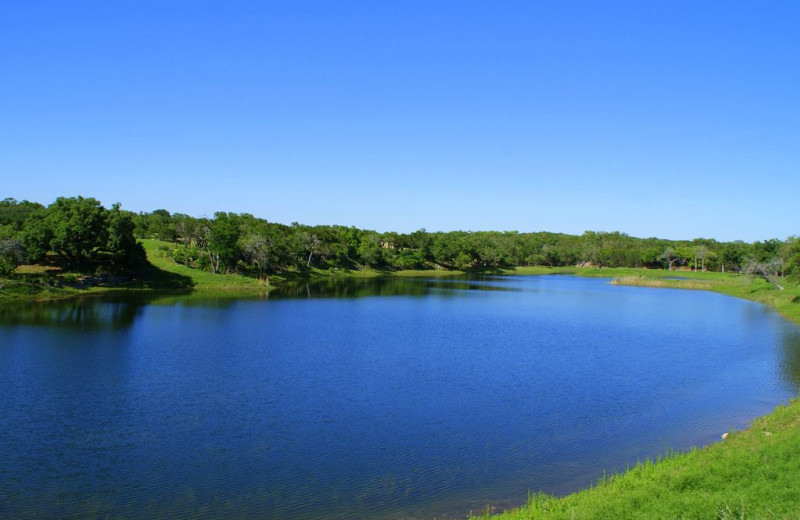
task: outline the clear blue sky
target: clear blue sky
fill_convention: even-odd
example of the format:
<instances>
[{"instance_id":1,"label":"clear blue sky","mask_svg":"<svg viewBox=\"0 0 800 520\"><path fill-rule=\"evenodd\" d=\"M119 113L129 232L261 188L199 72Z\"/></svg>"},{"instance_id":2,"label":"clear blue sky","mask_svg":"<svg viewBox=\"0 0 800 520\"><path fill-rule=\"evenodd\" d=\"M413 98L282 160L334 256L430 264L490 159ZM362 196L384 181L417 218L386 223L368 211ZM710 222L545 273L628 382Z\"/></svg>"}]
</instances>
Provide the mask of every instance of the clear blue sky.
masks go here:
<instances>
[{"instance_id":1,"label":"clear blue sky","mask_svg":"<svg viewBox=\"0 0 800 520\"><path fill-rule=\"evenodd\" d=\"M427 1L179 1L61 2L25 0L0 3L0 196L50 203L58 196L85 195L135 211L167 210L209 217L216 211L248 212L275 222L350 225L381 231L445 230L612 231L674 239L708 238L751 241L799 234L800 166L800 2Z\"/></svg>"}]
</instances>

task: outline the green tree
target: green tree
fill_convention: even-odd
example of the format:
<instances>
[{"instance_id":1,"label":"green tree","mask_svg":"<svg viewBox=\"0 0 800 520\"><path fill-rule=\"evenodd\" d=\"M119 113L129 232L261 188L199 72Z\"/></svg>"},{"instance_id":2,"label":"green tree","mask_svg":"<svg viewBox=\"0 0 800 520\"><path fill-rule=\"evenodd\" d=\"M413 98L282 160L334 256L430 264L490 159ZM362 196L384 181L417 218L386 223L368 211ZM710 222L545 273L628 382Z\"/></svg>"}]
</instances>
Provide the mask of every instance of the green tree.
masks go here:
<instances>
[{"instance_id":1,"label":"green tree","mask_svg":"<svg viewBox=\"0 0 800 520\"><path fill-rule=\"evenodd\" d=\"M92 267L108 240L108 233L106 211L95 198L84 198L79 196L70 198L60 197L44 211L35 213L25 222L24 241L33 258L41 259L48 250L55 252L61 264L70 269L87 270Z\"/></svg>"},{"instance_id":2,"label":"green tree","mask_svg":"<svg viewBox=\"0 0 800 520\"><path fill-rule=\"evenodd\" d=\"M736 241L734 242L726 243L722 248L719 259L722 272L733 270L734 271L741 270L745 263L747 258L751 255L751 246L741 241Z\"/></svg>"},{"instance_id":3,"label":"green tree","mask_svg":"<svg viewBox=\"0 0 800 520\"><path fill-rule=\"evenodd\" d=\"M710 252L709 248L705 245L695 245L692 250L694 257L694 271L698 271L698 260L700 263L700 270L705 272L705 263L706 259L710 256Z\"/></svg>"},{"instance_id":4,"label":"green tree","mask_svg":"<svg viewBox=\"0 0 800 520\"><path fill-rule=\"evenodd\" d=\"M43 209L34 213L26 220L23 232L20 235L22 244L26 252L28 261L35 263L43 261L47 253L50 249L50 241L52 237L52 233L47 216L47 211Z\"/></svg>"},{"instance_id":5,"label":"green tree","mask_svg":"<svg viewBox=\"0 0 800 520\"><path fill-rule=\"evenodd\" d=\"M424 260L428 261L432 260L432 251L433 237L423 228L411 233L408 237L409 247L419 251Z\"/></svg>"},{"instance_id":6,"label":"green tree","mask_svg":"<svg viewBox=\"0 0 800 520\"><path fill-rule=\"evenodd\" d=\"M0 275L9 275L19 265L24 261L24 251L20 241L13 227L9 225L0 225Z\"/></svg>"},{"instance_id":7,"label":"green tree","mask_svg":"<svg viewBox=\"0 0 800 520\"><path fill-rule=\"evenodd\" d=\"M668 270L672 270L677 266L686 264L693 253L682 247L678 247L668 246L661 257L667 264Z\"/></svg>"},{"instance_id":8,"label":"green tree","mask_svg":"<svg viewBox=\"0 0 800 520\"><path fill-rule=\"evenodd\" d=\"M145 249L134 237L134 222L131 214L121 211L119 203L113 205L107 215L108 229L108 240L105 248L113 265L127 269L139 269L147 264Z\"/></svg>"},{"instance_id":9,"label":"green tree","mask_svg":"<svg viewBox=\"0 0 800 520\"><path fill-rule=\"evenodd\" d=\"M244 258L256 271L259 278L263 277L277 269L283 263L288 261L286 247L287 232L282 226L271 224L261 221L241 226L243 232L248 233L240 238L240 247Z\"/></svg>"},{"instance_id":10,"label":"green tree","mask_svg":"<svg viewBox=\"0 0 800 520\"><path fill-rule=\"evenodd\" d=\"M93 198L75 197L77 198L60 198L48 208L48 220L53 234L50 243L50 247L64 262L68 267L82 270L90 268L97 257L101 248L108 242L108 234L106 212L99 202Z\"/></svg>"},{"instance_id":11,"label":"green tree","mask_svg":"<svg viewBox=\"0 0 800 520\"><path fill-rule=\"evenodd\" d=\"M234 213L217 212L209 227L207 248L212 269L215 274L221 271L228 272L235 266L240 252L238 244L240 233L237 221L237 217Z\"/></svg>"},{"instance_id":12,"label":"green tree","mask_svg":"<svg viewBox=\"0 0 800 520\"><path fill-rule=\"evenodd\" d=\"M361 234L357 253L360 263L367 267L381 267L384 263L383 250L381 246L381 237L376 231L366 231Z\"/></svg>"},{"instance_id":13,"label":"green tree","mask_svg":"<svg viewBox=\"0 0 800 520\"><path fill-rule=\"evenodd\" d=\"M26 200L19 202L12 198L6 198L0 202L0 226L9 226L15 231L21 231L26 220L34 213L45 208L41 204L30 202Z\"/></svg>"},{"instance_id":14,"label":"green tree","mask_svg":"<svg viewBox=\"0 0 800 520\"><path fill-rule=\"evenodd\" d=\"M752 249L752 257L756 262L767 263L780 256L780 251L783 243L777 239L769 239L762 242L758 241L753 244Z\"/></svg>"},{"instance_id":15,"label":"green tree","mask_svg":"<svg viewBox=\"0 0 800 520\"><path fill-rule=\"evenodd\" d=\"M785 241L781 251L781 256L783 261L784 271L788 277L795 281L800 281L800 237L792 236Z\"/></svg>"},{"instance_id":16,"label":"green tree","mask_svg":"<svg viewBox=\"0 0 800 520\"><path fill-rule=\"evenodd\" d=\"M54 252L60 264L70 270L86 271L105 266L129 269L143 266L146 262L144 250L136 241L133 234L134 226L131 214L120 210L119 205L115 205L110 213L96 199L79 197L61 197L45 209L33 213L25 222L21 240L27 252L29 261L39 262L43 260L48 251Z\"/></svg>"}]
</instances>

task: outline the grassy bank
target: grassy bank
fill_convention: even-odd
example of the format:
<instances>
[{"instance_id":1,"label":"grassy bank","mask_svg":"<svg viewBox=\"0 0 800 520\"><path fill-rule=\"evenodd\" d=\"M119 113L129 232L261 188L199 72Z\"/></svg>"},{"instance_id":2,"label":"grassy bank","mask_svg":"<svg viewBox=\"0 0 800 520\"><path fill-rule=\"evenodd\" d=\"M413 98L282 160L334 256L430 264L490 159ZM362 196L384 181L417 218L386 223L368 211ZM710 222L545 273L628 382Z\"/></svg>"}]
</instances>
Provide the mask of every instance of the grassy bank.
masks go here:
<instances>
[{"instance_id":1,"label":"grassy bank","mask_svg":"<svg viewBox=\"0 0 800 520\"><path fill-rule=\"evenodd\" d=\"M166 242L141 239L151 266L136 279L120 281L112 278L99 280L95 277L72 273L62 273L58 269L42 266L20 266L12 276L0 278L0 301L35 300L50 300L85 295L127 291L168 291L237 294L247 296L266 293L275 285L285 281L294 280L336 278L372 278L386 276L413 277L443 277L463 275L463 271L427 270L387 271L371 269L359 270L332 270L312 269L286 272L270 277L268 281L235 274L222 275L190 268L176 263L172 258L171 252L177 245Z\"/></svg>"},{"instance_id":2,"label":"grassy bank","mask_svg":"<svg viewBox=\"0 0 800 520\"><path fill-rule=\"evenodd\" d=\"M765 417L756 419L748 430L731 433L728 438L712 445L685 453L670 454L655 461L646 461L623 473L605 478L589 489L563 497L534 494L523 508L490 517L496 520L617 519L639 518L714 519L800 519L800 400L796 399ZM607 269L572 271L558 270L564 274L612 277L614 284L661 288L708 290L763 303L774 308L788 319L800 325L800 287L787 283L784 292L764 281L731 274Z\"/></svg>"},{"instance_id":3,"label":"grassy bank","mask_svg":"<svg viewBox=\"0 0 800 520\"><path fill-rule=\"evenodd\" d=\"M601 268L561 267L557 268L535 267L522 267L504 272L508 274L538 275L547 274L557 274L590 277L610 278L612 284L657 288L687 289L694 290L707 290L762 303L773 308L786 318L800 325L800 285L788 281L784 283L785 290L781 291L762 279L755 279L751 277L732 273L657 270L632 268Z\"/></svg>"},{"instance_id":4,"label":"grassy bank","mask_svg":"<svg viewBox=\"0 0 800 520\"><path fill-rule=\"evenodd\" d=\"M177 277L183 280L183 287L173 287L179 289L207 292L241 292L245 293L264 292L269 288L267 283L251 277L236 275L222 275L195 269L175 263L171 256L171 252L176 246L170 243L153 240L140 240L146 251L148 260L154 269L141 280L131 285L145 285L149 283L155 288L169 288L168 276Z\"/></svg>"},{"instance_id":5,"label":"grassy bank","mask_svg":"<svg viewBox=\"0 0 800 520\"><path fill-rule=\"evenodd\" d=\"M793 519L800 518L800 401L796 400L786 406L781 406L768 416L756 420L748 430L733 433L724 441L686 453L667 456L655 462L645 462L622 474L606 478L590 489L560 498L543 495L532 495L528 504L521 509L492 517L496 520L568 519L626 519L630 518L683 519Z\"/></svg>"},{"instance_id":6,"label":"grassy bank","mask_svg":"<svg viewBox=\"0 0 800 520\"><path fill-rule=\"evenodd\" d=\"M734 274L689 272L675 275L673 270L672 276L663 276L667 271L655 272L643 271L636 273L619 273L614 275L612 283L620 285L627 285L662 288L707 290L762 303L773 308L790 321L800 324L800 286L790 282L785 282L783 291L779 290L773 285L763 280Z\"/></svg>"}]
</instances>

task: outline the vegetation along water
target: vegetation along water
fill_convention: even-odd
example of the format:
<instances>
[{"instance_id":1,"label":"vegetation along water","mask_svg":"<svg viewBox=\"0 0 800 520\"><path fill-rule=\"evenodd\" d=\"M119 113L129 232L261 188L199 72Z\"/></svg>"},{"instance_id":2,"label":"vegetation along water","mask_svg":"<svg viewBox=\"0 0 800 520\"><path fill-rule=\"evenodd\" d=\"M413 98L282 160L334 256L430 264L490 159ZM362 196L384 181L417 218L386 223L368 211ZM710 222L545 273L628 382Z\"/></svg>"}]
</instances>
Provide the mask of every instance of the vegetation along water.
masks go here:
<instances>
[{"instance_id":1,"label":"vegetation along water","mask_svg":"<svg viewBox=\"0 0 800 520\"><path fill-rule=\"evenodd\" d=\"M754 419L797 393L797 362L794 330L778 320L771 333L737 328L756 320L771 320L758 306L713 310L732 300L706 293L677 293L620 287L625 285L699 289L767 303L785 317L799 323L798 242L793 238L750 243L637 239L620 233L587 232L580 237L550 233L378 233L339 226L275 225L249 215L218 213L213 220L174 215L164 210L135 215L116 206L108 211L93 199L62 198L49 206L7 199L0 203L0 299L18 303L3 307L4 444L13 455L3 478L3 516L47 515L71 508L78 514L218 517L223 512L253 516L271 510L276 518L454 515L519 504L526 490L534 491L528 504L507 518L794 518L800 493L800 405L795 400L744 429ZM661 345L647 360L656 376L637 365L620 377L636 383L625 390L612 381L566 392L574 398L562 407L597 413L537 433L523 418L540 425L544 414L530 395L558 394L559 364L541 357L548 329L533 333L519 310L545 296L549 305L533 315L560 308L567 319L588 316L565 305L571 291L545 287L561 278L464 280L451 277L478 274L578 274L613 279L617 287L588 280L580 298L625 314L628 298L660 299L648 309L692 335L676 343L639 336L627 329L635 345ZM361 331L366 346L328 359L323 348L296 360L303 369L283 373L286 339L265 342L262 327L247 326L245 315L262 322L271 312L299 319L346 308L349 314L324 321L373 324L398 311L381 305L404 306L426 337L408 339L409 330L387 323L384 329ZM399 430L395 437L380 437L371 449L379 450L359 462L341 463L344 475L333 475L324 447L347 438L360 447L368 435L352 429L360 413L378 417L383 433ZM252 474L257 460L272 468L282 464L276 453L301 453L293 461L306 488L248 487L235 475ZM313 385L326 392L317 402L288 402L278 388L263 388L244 377L242 388L227 378L247 368L253 377L263 369L291 388ZM451 332L459 347L445 348L439 359L422 359L402 346L443 338L442 329ZM574 384L587 378L600 361L613 364L611 347L577 378L588 353L563 353L573 371L564 380ZM467 302L451 315L471 318L462 323L418 325L433 307L446 308L452 302ZM33 300L94 293L116 293L96 302L32 303ZM279 429L286 421L316 439L293 452L284 443L299 432ZM247 333L222 352L206 340L230 334L238 323ZM385 358L366 365L377 338L395 338ZM341 388L359 388L393 403L362 403ZM717 391L692 380L685 367L703 367L703 381L716 378ZM413 385L438 396L448 413L434 407L437 400L404 394ZM343 330L312 331L306 321L292 329L345 339ZM325 296L308 309L287 296ZM660 326L638 311L623 322ZM345 360L363 370L354 376L334 368ZM355 278L410 274L424 281ZM209 320L229 328L202 331L192 328ZM595 340L560 339L555 344L575 347ZM505 345L518 345L501 354L491 348L500 337ZM289 413L314 407L315 419ZM446 357L465 349L471 362ZM555 496L596 483L591 489L561 498ZM483 439L483 448L464 446L469 438ZM197 359L179 357L179 349L191 348ZM201 373L214 385L198 391ZM378 505L377 496L392 497L389 508ZM728 439L697 450L730 430ZM466 334L477 322L487 327L480 333ZM131 478L123 482L111 478L123 470ZM248 428L256 420L266 438ZM670 389L651 387L653 383L674 382ZM162 474L164 481L148 481L145 475ZM347 483L346 488L324 487L332 481ZM413 421L439 426L429 432ZM175 339L164 346L148 338ZM695 414L680 407L697 402ZM374 411L395 409L395 418ZM636 362L635 358L617 360L617 366ZM663 456L666 449L690 451ZM439 377L443 386L424 386ZM578 456L561 463L556 455ZM509 331L524 331L521 337L508 337ZM537 481L543 467L548 481Z\"/></svg>"}]
</instances>

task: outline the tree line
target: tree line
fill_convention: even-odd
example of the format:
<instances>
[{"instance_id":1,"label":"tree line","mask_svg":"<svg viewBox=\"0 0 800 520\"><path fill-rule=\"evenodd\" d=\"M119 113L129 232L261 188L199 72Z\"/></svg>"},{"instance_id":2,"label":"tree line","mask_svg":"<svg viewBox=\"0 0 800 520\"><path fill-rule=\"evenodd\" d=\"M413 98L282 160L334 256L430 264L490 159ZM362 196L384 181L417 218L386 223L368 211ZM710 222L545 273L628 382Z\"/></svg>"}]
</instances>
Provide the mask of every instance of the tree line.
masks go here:
<instances>
[{"instance_id":1,"label":"tree line","mask_svg":"<svg viewBox=\"0 0 800 520\"><path fill-rule=\"evenodd\" d=\"M61 197L49 206L11 199L0 202L0 256L4 265L41 261L49 252L66 268L81 270L104 268L134 269L144 261L144 252L135 239L155 239L175 244L170 253L176 263L216 273L238 273L258 277L290 271L306 271L314 268L350 270L361 269L395 270L408 269L440 269L479 272L522 266L581 266L662 268L755 273L767 277L800 276L800 241L794 237L753 242L720 242L713 239L673 240L634 237L618 232L587 231L581 235L544 232L523 233L514 231L467 231L429 232L423 229L409 233L383 232L336 225L309 226L295 223L288 225L271 222L246 213L216 212L213 218L199 218L162 209L137 213L122 210L118 204L106 210L93 198Z\"/></svg>"}]
</instances>

